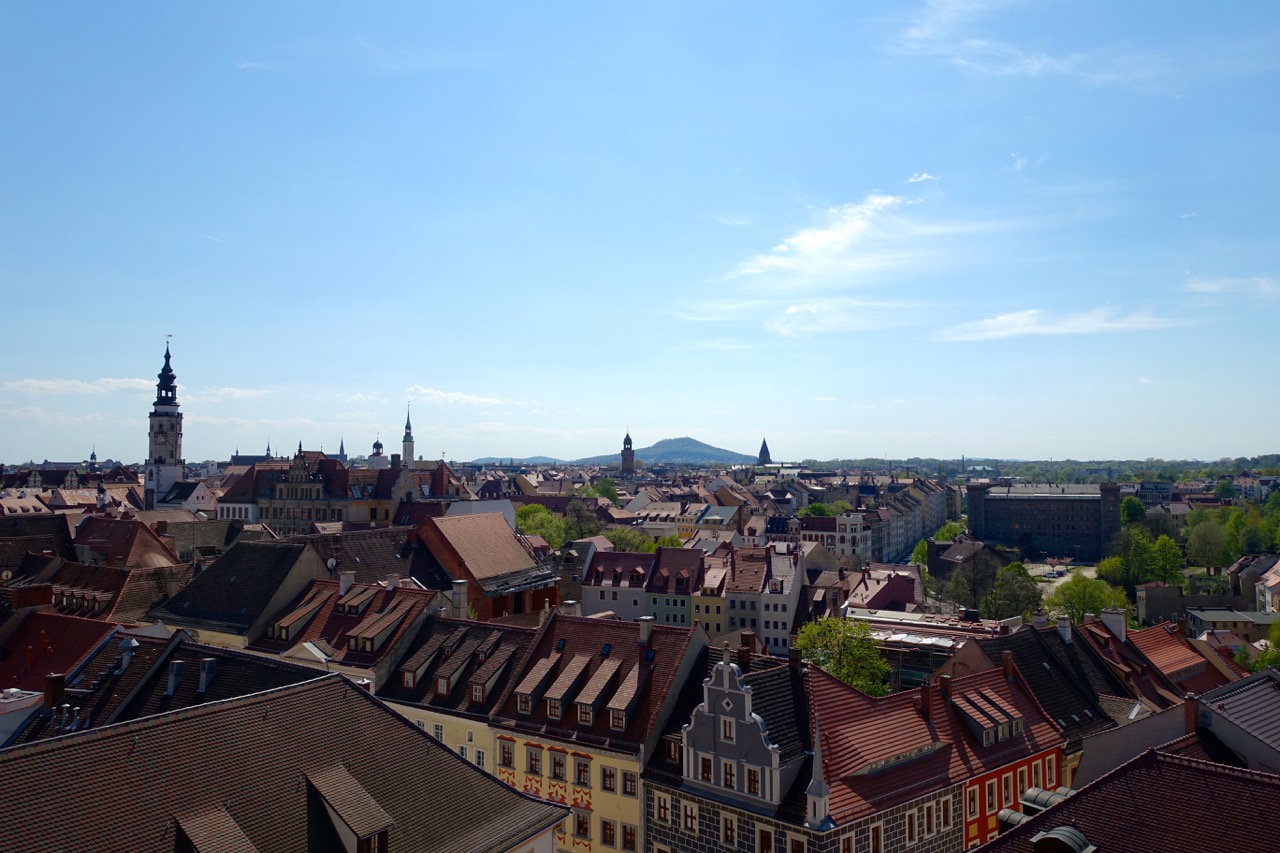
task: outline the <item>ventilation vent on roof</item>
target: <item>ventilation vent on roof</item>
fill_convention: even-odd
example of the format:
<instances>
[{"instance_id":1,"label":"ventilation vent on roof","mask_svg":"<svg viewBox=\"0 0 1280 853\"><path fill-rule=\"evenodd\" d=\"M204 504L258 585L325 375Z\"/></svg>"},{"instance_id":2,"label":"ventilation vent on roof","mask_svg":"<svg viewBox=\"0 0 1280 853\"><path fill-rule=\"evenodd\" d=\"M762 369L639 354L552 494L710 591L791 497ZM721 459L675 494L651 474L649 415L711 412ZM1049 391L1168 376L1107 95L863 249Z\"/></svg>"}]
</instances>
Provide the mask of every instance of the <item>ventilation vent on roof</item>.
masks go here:
<instances>
[{"instance_id":1,"label":"ventilation vent on roof","mask_svg":"<svg viewBox=\"0 0 1280 853\"><path fill-rule=\"evenodd\" d=\"M556 643L555 648L556 651L561 651L565 647L566 641L564 638L559 638Z\"/></svg>"},{"instance_id":2,"label":"ventilation vent on roof","mask_svg":"<svg viewBox=\"0 0 1280 853\"><path fill-rule=\"evenodd\" d=\"M602 657L606 657L609 655L611 648L610 644L606 643L603 646L600 653Z\"/></svg>"}]
</instances>

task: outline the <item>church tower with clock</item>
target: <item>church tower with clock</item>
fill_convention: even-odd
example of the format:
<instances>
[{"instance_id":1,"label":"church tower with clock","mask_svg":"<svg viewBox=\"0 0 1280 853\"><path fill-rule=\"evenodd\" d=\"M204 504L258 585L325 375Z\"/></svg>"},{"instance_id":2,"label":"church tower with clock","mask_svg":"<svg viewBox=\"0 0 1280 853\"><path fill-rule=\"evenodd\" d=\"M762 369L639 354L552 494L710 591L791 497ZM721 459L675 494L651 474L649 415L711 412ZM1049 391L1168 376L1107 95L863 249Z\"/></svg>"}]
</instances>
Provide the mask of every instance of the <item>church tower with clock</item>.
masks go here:
<instances>
[{"instance_id":1,"label":"church tower with clock","mask_svg":"<svg viewBox=\"0 0 1280 853\"><path fill-rule=\"evenodd\" d=\"M145 468L145 504L148 509L154 508L156 501L165 495L173 485L184 478L184 461L182 457L182 417L177 399L176 376L171 366L169 348L166 344L163 368L158 375L157 394L149 420L149 451Z\"/></svg>"}]
</instances>

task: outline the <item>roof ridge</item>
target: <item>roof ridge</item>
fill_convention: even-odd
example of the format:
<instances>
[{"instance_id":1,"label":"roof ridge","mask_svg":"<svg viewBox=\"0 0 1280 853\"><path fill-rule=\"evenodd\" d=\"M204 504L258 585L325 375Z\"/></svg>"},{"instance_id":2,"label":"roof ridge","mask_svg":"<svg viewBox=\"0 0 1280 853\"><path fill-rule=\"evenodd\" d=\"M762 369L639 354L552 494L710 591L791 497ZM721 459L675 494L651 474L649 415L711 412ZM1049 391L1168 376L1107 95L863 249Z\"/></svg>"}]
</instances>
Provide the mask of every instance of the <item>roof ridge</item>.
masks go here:
<instances>
[{"instance_id":1,"label":"roof ridge","mask_svg":"<svg viewBox=\"0 0 1280 853\"><path fill-rule=\"evenodd\" d=\"M126 735L132 730L180 722L191 717L206 715L230 704L252 705L294 692L302 693L327 687L330 682L346 681L346 677L338 673L324 673L312 679L239 696L197 704L181 708L57 736L0 750L0 762L18 750L22 750L22 755L38 755L68 746L75 747L79 740L97 739ZM352 692L371 695L351 684Z\"/></svg>"}]
</instances>

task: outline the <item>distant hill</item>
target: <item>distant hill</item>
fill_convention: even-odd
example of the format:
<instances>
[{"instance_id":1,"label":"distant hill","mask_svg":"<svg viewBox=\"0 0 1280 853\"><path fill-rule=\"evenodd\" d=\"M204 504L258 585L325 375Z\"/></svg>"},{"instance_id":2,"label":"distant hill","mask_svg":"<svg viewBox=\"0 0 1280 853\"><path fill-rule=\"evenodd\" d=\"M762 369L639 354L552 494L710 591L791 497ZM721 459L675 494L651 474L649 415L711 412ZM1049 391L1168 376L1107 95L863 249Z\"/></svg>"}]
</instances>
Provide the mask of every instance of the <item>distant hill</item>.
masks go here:
<instances>
[{"instance_id":1,"label":"distant hill","mask_svg":"<svg viewBox=\"0 0 1280 853\"><path fill-rule=\"evenodd\" d=\"M662 439L649 447L635 448L636 463L648 466L658 464L717 465L754 464L758 458L715 447L688 437ZM611 454L575 460L572 464L583 465L617 466L621 464L620 452Z\"/></svg>"},{"instance_id":2,"label":"distant hill","mask_svg":"<svg viewBox=\"0 0 1280 853\"><path fill-rule=\"evenodd\" d=\"M509 463L516 465L552 465L559 464L565 460L542 456L520 458L500 457L484 457L471 460L472 464L488 465L495 464L505 465Z\"/></svg>"}]
</instances>

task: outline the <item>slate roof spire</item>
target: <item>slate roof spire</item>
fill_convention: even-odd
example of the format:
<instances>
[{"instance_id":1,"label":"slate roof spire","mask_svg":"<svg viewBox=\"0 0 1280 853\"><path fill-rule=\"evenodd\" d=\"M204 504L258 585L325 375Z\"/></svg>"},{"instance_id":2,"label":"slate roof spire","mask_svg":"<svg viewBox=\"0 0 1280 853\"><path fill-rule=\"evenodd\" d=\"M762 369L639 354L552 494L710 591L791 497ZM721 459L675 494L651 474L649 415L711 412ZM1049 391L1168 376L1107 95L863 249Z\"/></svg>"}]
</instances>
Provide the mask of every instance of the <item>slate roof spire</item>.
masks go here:
<instances>
[{"instance_id":1,"label":"slate roof spire","mask_svg":"<svg viewBox=\"0 0 1280 853\"><path fill-rule=\"evenodd\" d=\"M758 464L763 466L772 464L770 452L767 444L767 440L763 439L758 457Z\"/></svg>"}]
</instances>

